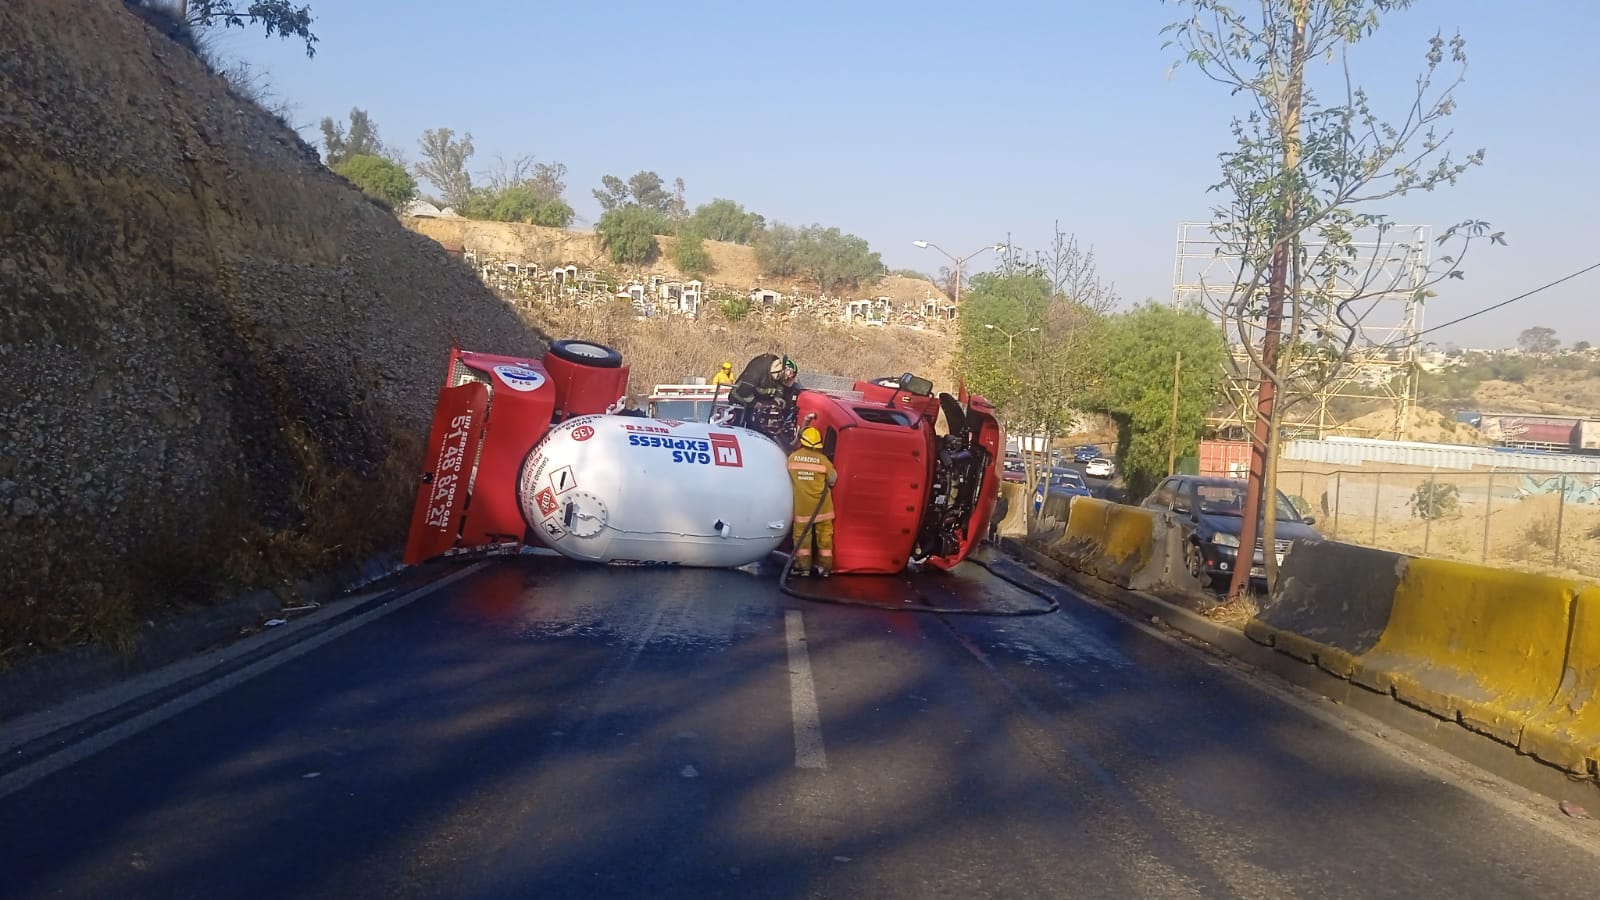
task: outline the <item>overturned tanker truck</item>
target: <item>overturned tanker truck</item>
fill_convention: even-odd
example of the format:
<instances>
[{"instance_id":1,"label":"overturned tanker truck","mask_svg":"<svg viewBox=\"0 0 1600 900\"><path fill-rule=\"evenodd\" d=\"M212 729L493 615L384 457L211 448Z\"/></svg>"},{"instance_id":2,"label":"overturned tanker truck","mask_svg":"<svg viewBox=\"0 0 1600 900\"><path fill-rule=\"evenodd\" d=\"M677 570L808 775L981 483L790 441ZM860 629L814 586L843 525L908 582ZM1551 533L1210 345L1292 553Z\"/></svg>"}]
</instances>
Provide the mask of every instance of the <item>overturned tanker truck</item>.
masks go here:
<instances>
[{"instance_id":1,"label":"overturned tanker truck","mask_svg":"<svg viewBox=\"0 0 1600 900\"><path fill-rule=\"evenodd\" d=\"M644 417L624 410L629 370L616 350L586 341L562 340L538 360L452 349L431 427L404 559L409 564L460 553L542 547L576 560L604 563L734 567L757 561L790 543L793 519L810 511L794 510L784 447L756 430L724 424ZM948 569L961 562L986 533L995 507L1004 436L991 407L982 397L933 393L931 381L910 375L855 382L852 390L800 387L796 413L818 429L840 476L834 490L836 573L894 574L913 562Z\"/></svg>"}]
</instances>

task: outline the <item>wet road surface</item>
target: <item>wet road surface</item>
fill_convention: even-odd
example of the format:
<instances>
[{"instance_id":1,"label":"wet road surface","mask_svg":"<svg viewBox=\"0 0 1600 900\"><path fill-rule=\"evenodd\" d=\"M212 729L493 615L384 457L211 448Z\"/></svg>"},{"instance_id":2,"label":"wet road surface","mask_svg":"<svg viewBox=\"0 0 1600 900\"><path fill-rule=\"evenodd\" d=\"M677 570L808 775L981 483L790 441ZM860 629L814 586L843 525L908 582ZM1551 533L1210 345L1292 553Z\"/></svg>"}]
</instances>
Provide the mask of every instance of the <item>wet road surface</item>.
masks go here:
<instances>
[{"instance_id":1,"label":"wet road surface","mask_svg":"<svg viewBox=\"0 0 1600 900\"><path fill-rule=\"evenodd\" d=\"M1267 897L1588 896L1600 866L1594 834L1460 784L1444 768L1393 750L1297 703L1255 688L1217 661L1068 595L1051 615L1016 617L926 615L805 602L777 592L774 573L589 568L544 557L491 560L449 585L323 642L258 676L226 684L158 724L0 797L0 895L84 897ZM970 563L954 574L828 588L889 605L915 594L919 602L999 611L1037 608L1040 600Z\"/></svg>"}]
</instances>

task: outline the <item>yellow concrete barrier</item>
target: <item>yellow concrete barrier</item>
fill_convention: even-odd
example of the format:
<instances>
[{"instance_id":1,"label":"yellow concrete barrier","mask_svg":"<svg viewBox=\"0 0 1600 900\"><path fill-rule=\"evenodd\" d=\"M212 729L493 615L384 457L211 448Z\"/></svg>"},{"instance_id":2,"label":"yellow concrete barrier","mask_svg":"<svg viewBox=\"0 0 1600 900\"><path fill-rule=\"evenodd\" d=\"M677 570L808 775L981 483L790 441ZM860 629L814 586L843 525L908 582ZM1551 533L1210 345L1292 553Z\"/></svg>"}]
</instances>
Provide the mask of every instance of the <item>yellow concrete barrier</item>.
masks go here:
<instances>
[{"instance_id":1,"label":"yellow concrete barrier","mask_svg":"<svg viewBox=\"0 0 1600 900\"><path fill-rule=\"evenodd\" d=\"M1113 566L1120 570L1137 571L1148 565L1155 555L1154 540L1155 512L1137 507L1112 504L1107 507L1101 551L1102 556Z\"/></svg>"},{"instance_id":2,"label":"yellow concrete barrier","mask_svg":"<svg viewBox=\"0 0 1600 900\"><path fill-rule=\"evenodd\" d=\"M1000 486L1000 494L1005 505L1005 514L996 527L1000 536L1022 536L1027 534L1028 528L1027 519L1031 496L1023 484L1011 482L1003 482Z\"/></svg>"},{"instance_id":3,"label":"yellow concrete barrier","mask_svg":"<svg viewBox=\"0 0 1600 900\"><path fill-rule=\"evenodd\" d=\"M1046 551L1076 570L1122 587L1143 590L1167 584L1171 576L1171 533L1158 521L1161 515L1153 511L1082 496L1071 498L1070 510L1064 534ZM1178 570L1182 568L1180 551L1176 556Z\"/></svg>"},{"instance_id":4,"label":"yellow concrete barrier","mask_svg":"<svg viewBox=\"0 0 1600 900\"><path fill-rule=\"evenodd\" d=\"M1371 652L1355 659L1351 680L1393 695L1400 700L1517 746L1525 723L1548 708L1560 688L1573 603L1582 585L1573 581L1498 570L1466 563L1420 558L1410 560L1399 582L1388 624Z\"/></svg>"},{"instance_id":5,"label":"yellow concrete barrier","mask_svg":"<svg viewBox=\"0 0 1600 900\"><path fill-rule=\"evenodd\" d=\"M1571 636L1566 646L1566 660L1559 693L1546 711L1527 724L1522 733L1519 749L1540 759L1573 772L1594 775L1600 774L1600 586L1590 585L1583 588L1574 603Z\"/></svg>"},{"instance_id":6,"label":"yellow concrete barrier","mask_svg":"<svg viewBox=\"0 0 1600 900\"><path fill-rule=\"evenodd\" d=\"M1107 517L1111 503L1091 497L1074 497L1071 503L1063 542L1081 541L1090 543L1097 549L1105 541Z\"/></svg>"},{"instance_id":7,"label":"yellow concrete barrier","mask_svg":"<svg viewBox=\"0 0 1600 900\"><path fill-rule=\"evenodd\" d=\"M1395 595L1410 560L1409 556L1340 542L1299 540L1294 543L1279 571L1278 580L1256 617L1245 625L1245 635L1342 678L1350 678L1357 658L1374 649L1390 621Z\"/></svg>"}]
</instances>

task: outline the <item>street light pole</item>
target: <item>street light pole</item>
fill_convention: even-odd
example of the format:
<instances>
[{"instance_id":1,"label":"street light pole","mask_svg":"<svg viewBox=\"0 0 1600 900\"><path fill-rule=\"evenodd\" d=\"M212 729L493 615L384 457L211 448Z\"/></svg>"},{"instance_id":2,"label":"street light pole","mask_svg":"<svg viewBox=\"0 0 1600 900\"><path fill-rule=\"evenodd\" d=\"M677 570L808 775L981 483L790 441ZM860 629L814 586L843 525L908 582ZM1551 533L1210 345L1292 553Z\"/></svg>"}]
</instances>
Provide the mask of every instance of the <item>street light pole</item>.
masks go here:
<instances>
[{"instance_id":1,"label":"street light pole","mask_svg":"<svg viewBox=\"0 0 1600 900\"><path fill-rule=\"evenodd\" d=\"M962 275L965 262L983 253L993 251L997 252L1009 249L1009 244L996 244L988 245L964 256L958 257L952 254L935 244L924 240L915 240L912 245L924 249L935 249L954 263L954 279L953 302L959 309Z\"/></svg>"},{"instance_id":2,"label":"street light pole","mask_svg":"<svg viewBox=\"0 0 1600 900\"><path fill-rule=\"evenodd\" d=\"M1039 331L1039 327L1031 327L1018 332L1011 332L998 328L994 324L985 323L983 328L998 331L1007 337L1008 345L1008 360L1012 358L1012 354L1015 337L1021 335Z\"/></svg>"}]
</instances>

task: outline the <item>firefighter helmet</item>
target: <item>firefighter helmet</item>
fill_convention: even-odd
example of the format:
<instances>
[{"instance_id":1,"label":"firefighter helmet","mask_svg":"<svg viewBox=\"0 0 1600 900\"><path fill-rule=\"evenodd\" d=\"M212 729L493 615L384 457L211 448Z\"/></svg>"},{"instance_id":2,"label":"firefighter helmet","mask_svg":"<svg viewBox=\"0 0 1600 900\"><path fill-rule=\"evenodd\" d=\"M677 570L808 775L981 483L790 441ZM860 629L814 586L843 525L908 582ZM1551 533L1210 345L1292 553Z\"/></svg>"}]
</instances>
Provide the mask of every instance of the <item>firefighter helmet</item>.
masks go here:
<instances>
[{"instance_id":1,"label":"firefighter helmet","mask_svg":"<svg viewBox=\"0 0 1600 900\"><path fill-rule=\"evenodd\" d=\"M818 429L814 427L808 426L801 432L800 439L800 445L805 448L812 449L821 449L822 445L822 436Z\"/></svg>"}]
</instances>

